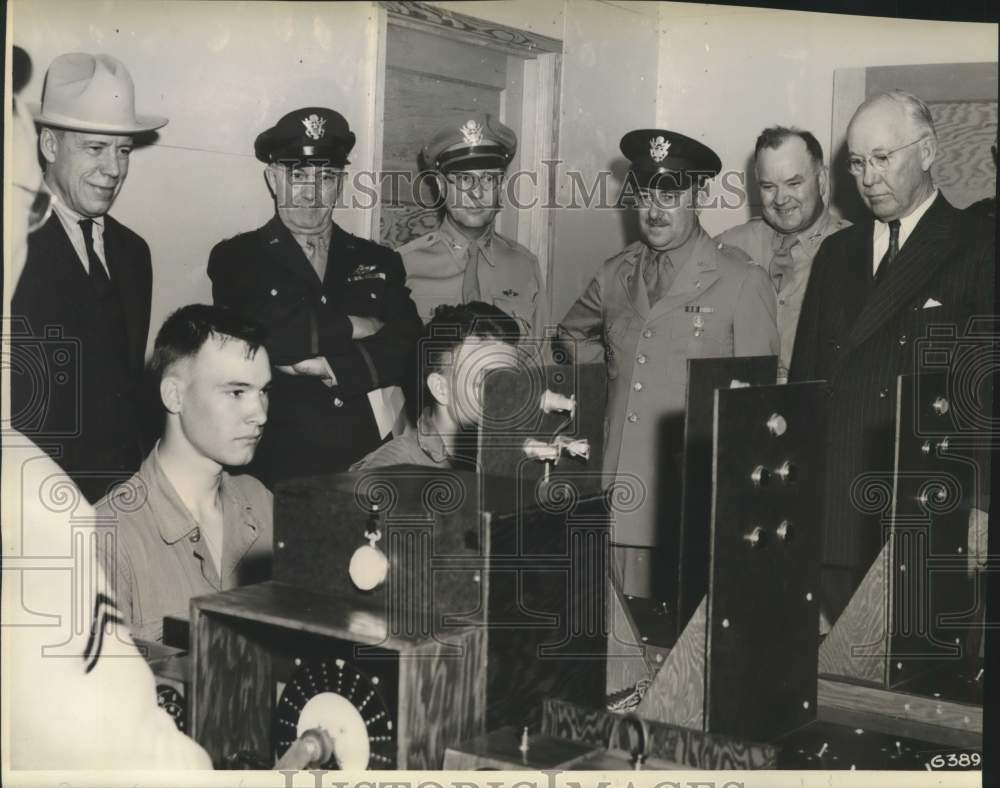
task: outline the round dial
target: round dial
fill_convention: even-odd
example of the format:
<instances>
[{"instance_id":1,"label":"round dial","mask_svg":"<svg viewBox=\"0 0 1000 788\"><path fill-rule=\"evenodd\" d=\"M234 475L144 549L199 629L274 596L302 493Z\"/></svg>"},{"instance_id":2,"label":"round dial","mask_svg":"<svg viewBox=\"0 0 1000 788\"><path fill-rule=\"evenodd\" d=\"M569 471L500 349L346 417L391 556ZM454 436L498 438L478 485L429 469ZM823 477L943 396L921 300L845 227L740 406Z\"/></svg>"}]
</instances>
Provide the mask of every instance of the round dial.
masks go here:
<instances>
[{"instance_id":1,"label":"round dial","mask_svg":"<svg viewBox=\"0 0 1000 788\"><path fill-rule=\"evenodd\" d=\"M173 686L166 684L160 684L156 686L157 692L157 702L160 707L164 709L173 720L178 729L183 732L186 732L185 718L185 703L183 695Z\"/></svg>"},{"instance_id":2,"label":"round dial","mask_svg":"<svg viewBox=\"0 0 1000 788\"><path fill-rule=\"evenodd\" d=\"M378 690L379 678L367 676L345 659L331 657L323 659L296 660L297 668L282 693L275 712L277 754L279 759L296 739L309 729L324 728L334 740L334 756L320 767L328 769L391 769L395 767L395 733L392 718Z\"/></svg>"}]
</instances>

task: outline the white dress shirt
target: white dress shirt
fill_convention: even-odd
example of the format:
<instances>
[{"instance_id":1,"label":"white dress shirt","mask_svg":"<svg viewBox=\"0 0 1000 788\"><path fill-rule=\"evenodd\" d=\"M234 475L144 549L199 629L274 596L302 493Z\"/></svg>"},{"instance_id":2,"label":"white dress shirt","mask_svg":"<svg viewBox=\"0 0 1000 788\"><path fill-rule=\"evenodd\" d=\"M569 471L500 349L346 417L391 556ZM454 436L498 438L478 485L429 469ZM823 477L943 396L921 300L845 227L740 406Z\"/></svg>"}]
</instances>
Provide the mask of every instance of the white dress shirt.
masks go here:
<instances>
[{"instance_id":1,"label":"white dress shirt","mask_svg":"<svg viewBox=\"0 0 1000 788\"><path fill-rule=\"evenodd\" d=\"M929 197L907 216L900 218L899 249L901 251L907 239L919 221L936 199L939 193L936 187ZM877 271L879 266L889 247L890 235L889 224L877 219L874 224L873 237L873 276Z\"/></svg>"},{"instance_id":2,"label":"white dress shirt","mask_svg":"<svg viewBox=\"0 0 1000 788\"><path fill-rule=\"evenodd\" d=\"M61 202L53 190L52 199L53 211L61 222L88 276L90 268L82 229L79 224L82 219L89 218L78 213ZM104 216L92 218L94 223L92 231L95 251L110 279L110 272L108 268L103 241L104 225Z\"/></svg>"}]
</instances>

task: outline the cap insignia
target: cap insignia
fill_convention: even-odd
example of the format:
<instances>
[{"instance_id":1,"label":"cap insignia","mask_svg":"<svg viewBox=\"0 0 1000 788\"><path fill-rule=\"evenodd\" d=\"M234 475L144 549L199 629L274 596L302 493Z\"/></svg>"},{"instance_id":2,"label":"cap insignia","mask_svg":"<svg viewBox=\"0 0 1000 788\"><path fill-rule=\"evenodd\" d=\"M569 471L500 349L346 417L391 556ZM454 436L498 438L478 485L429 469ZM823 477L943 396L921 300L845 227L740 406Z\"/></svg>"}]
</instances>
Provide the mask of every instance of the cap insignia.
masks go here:
<instances>
[{"instance_id":1,"label":"cap insignia","mask_svg":"<svg viewBox=\"0 0 1000 788\"><path fill-rule=\"evenodd\" d=\"M470 119L464 124L459 129L463 137L466 144L473 145L477 145L481 143L483 138L483 128L481 124L474 120Z\"/></svg>"},{"instance_id":2,"label":"cap insignia","mask_svg":"<svg viewBox=\"0 0 1000 788\"><path fill-rule=\"evenodd\" d=\"M663 136L658 136L650 139L650 155L653 161L658 163L668 156L670 146L670 142L666 140Z\"/></svg>"},{"instance_id":3,"label":"cap insignia","mask_svg":"<svg viewBox=\"0 0 1000 788\"><path fill-rule=\"evenodd\" d=\"M309 116L302 119L306 135L312 139L317 140L321 139L325 134L325 127L326 119L319 116L314 113Z\"/></svg>"}]
</instances>

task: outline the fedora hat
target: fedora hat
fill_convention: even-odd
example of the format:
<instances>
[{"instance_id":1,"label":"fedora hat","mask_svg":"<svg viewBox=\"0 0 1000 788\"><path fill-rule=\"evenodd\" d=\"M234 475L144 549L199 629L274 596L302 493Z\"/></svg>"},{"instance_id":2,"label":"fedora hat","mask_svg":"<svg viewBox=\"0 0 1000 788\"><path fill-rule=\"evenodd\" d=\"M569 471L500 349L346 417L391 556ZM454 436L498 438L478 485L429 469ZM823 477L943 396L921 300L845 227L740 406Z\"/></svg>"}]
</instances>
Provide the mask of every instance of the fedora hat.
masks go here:
<instances>
[{"instance_id":1,"label":"fedora hat","mask_svg":"<svg viewBox=\"0 0 1000 788\"><path fill-rule=\"evenodd\" d=\"M38 124L78 131L109 134L131 134L149 131L162 127L168 122L163 116L137 115L135 109L133 81L124 65L114 57L104 54L69 53L58 56L48 68L43 87L41 104L28 104L34 118Z\"/></svg>"}]
</instances>

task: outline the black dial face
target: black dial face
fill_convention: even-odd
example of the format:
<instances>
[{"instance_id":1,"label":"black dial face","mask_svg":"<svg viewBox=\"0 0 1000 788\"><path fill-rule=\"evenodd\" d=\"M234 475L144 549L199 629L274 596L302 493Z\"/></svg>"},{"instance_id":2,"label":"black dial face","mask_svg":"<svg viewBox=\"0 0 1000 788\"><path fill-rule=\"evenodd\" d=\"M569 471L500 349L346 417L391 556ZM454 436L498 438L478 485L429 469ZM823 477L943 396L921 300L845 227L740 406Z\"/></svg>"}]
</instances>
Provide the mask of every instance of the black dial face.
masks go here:
<instances>
[{"instance_id":1,"label":"black dial face","mask_svg":"<svg viewBox=\"0 0 1000 788\"><path fill-rule=\"evenodd\" d=\"M159 684L157 687L157 699L158 705L166 711L174 721L179 731L186 732L185 717L185 704L183 695L175 688L167 684Z\"/></svg>"},{"instance_id":2,"label":"black dial face","mask_svg":"<svg viewBox=\"0 0 1000 788\"><path fill-rule=\"evenodd\" d=\"M345 659L329 657L295 661L296 670L282 692L275 713L277 755L279 759L297 738L310 729L323 727L334 741L334 756L319 767L329 769L395 769L395 732L393 720L379 691L380 677L366 675Z\"/></svg>"}]
</instances>

